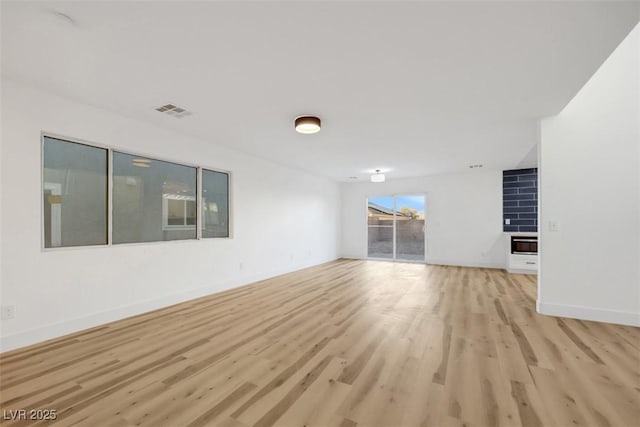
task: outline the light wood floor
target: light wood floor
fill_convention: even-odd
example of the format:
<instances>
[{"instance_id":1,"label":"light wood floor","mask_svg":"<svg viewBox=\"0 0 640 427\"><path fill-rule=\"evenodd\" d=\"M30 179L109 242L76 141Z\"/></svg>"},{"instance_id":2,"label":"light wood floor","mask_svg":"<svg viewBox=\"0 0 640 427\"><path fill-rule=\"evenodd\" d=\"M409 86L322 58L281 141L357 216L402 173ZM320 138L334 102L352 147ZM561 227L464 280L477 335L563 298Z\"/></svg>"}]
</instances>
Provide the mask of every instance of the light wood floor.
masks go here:
<instances>
[{"instance_id":1,"label":"light wood floor","mask_svg":"<svg viewBox=\"0 0 640 427\"><path fill-rule=\"evenodd\" d=\"M518 426L638 426L640 422L640 329L537 315L535 308L536 285L534 276L510 275L500 270L341 260L114 323L1 355L1 407L4 411L31 408L57 409L58 420L37 425L128 426L388 426ZM5 423L28 426L28 421Z\"/></svg>"}]
</instances>

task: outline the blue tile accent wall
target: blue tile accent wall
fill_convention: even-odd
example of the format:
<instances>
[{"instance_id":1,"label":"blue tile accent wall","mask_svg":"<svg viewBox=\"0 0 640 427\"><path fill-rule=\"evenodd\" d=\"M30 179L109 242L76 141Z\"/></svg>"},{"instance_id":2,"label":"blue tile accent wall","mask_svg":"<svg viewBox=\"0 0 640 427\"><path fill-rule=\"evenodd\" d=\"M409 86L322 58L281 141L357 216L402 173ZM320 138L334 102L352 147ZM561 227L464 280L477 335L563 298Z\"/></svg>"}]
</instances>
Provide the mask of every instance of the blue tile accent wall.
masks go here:
<instances>
[{"instance_id":1,"label":"blue tile accent wall","mask_svg":"<svg viewBox=\"0 0 640 427\"><path fill-rule=\"evenodd\" d=\"M506 232L538 232L537 215L538 191L537 184L537 168L531 168L529 169L523 169L503 171L503 230ZM510 219L510 225L506 224L506 219Z\"/></svg>"}]
</instances>

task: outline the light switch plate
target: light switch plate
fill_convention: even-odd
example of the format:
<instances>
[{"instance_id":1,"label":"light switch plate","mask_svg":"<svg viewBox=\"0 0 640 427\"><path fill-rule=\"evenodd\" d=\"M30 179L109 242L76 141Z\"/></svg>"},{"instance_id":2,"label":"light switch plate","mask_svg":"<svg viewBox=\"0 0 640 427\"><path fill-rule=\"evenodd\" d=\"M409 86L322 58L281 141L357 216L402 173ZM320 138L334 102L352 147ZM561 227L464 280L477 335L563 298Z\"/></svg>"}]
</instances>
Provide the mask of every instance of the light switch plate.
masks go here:
<instances>
[{"instance_id":1,"label":"light switch plate","mask_svg":"<svg viewBox=\"0 0 640 427\"><path fill-rule=\"evenodd\" d=\"M550 232L556 232L559 230L559 226L558 221L554 220L550 220L548 223L548 228Z\"/></svg>"}]
</instances>

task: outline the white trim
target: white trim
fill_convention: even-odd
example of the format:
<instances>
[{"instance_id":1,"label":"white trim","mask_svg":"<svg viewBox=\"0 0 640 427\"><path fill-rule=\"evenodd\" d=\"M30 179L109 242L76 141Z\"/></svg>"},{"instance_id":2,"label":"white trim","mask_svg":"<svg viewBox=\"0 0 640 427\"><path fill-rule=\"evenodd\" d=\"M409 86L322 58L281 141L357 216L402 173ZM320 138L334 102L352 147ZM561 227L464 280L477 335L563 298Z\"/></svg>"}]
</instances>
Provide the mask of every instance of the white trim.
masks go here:
<instances>
[{"instance_id":1,"label":"white trim","mask_svg":"<svg viewBox=\"0 0 640 427\"><path fill-rule=\"evenodd\" d=\"M383 261L421 264L432 265L439 265L459 267L490 268L488 269L505 269L505 265L496 263L484 263L472 261L462 261L442 259L431 259L427 258L426 262L418 260L394 260L390 258L372 258L364 256L352 255L341 255L340 258L347 259L371 261Z\"/></svg>"},{"instance_id":2,"label":"white trim","mask_svg":"<svg viewBox=\"0 0 640 427\"><path fill-rule=\"evenodd\" d=\"M521 269L506 268L506 271L511 274L519 274L536 275L537 277L538 271L539 270Z\"/></svg>"},{"instance_id":3,"label":"white trim","mask_svg":"<svg viewBox=\"0 0 640 427\"><path fill-rule=\"evenodd\" d=\"M538 299L536 303L536 308L538 313L546 315L594 321L610 323L633 326L640 326L640 313L601 309L593 307L579 306L562 304L544 303Z\"/></svg>"}]
</instances>

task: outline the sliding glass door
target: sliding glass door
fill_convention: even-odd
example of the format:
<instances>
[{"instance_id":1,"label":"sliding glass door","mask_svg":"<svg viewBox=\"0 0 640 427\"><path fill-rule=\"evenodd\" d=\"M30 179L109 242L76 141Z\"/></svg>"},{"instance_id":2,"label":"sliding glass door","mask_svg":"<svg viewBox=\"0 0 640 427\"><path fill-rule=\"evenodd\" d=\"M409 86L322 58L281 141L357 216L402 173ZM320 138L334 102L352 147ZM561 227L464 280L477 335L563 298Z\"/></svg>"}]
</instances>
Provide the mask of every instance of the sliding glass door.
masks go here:
<instances>
[{"instance_id":1,"label":"sliding glass door","mask_svg":"<svg viewBox=\"0 0 640 427\"><path fill-rule=\"evenodd\" d=\"M368 246L368 258L389 259L411 261L425 261L425 195L402 195L400 196L389 196L368 198L367 202Z\"/></svg>"}]
</instances>

